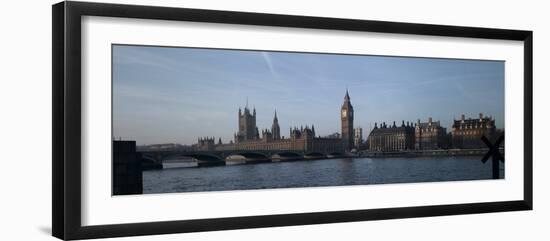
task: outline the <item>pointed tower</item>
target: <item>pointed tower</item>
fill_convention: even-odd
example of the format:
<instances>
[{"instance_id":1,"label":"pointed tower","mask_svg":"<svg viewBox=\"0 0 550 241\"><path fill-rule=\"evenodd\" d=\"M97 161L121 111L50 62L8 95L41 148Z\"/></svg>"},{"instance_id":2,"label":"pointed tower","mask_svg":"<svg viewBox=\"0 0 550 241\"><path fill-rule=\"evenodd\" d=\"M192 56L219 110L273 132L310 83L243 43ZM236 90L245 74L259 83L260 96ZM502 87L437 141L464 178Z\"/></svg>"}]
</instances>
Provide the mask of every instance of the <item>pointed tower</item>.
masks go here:
<instances>
[{"instance_id":1,"label":"pointed tower","mask_svg":"<svg viewBox=\"0 0 550 241\"><path fill-rule=\"evenodd\" d=\"M234 141L236 142L259 139L259 134L257 130L256 121L256 111L254 107L252 115L248 106L248 97L247 100L244 110L242 113L240 107L239 110L239 131L237 134L237 139Z\"/></svg>"},{"instance_id":2,"label":"pointed tower","mask_svg":"<svg viewBox=\"0 0 550 241\"><path fill-rule=\"evenodd\" d=\"M352 106L351 103L348 91L346 88L346 94L344 98L344 102L341 109L341 133L343 144L344 150L347 151L351 150L353 147L353 136L354 138L353 131L353 127L354 111Z\"/></svg>"},{"instance_id":3,"label":"pointed tower","mask_svg":"<svg viewBox=\"0 0 550 241\"><path fill-rule=\"evenodd\" d=\"M278 121L276 109L275 111L273 120L272 129L271 127L272 138L275 140L279 140L280 138L280 127Z\"/></svg>"}]
</instances>

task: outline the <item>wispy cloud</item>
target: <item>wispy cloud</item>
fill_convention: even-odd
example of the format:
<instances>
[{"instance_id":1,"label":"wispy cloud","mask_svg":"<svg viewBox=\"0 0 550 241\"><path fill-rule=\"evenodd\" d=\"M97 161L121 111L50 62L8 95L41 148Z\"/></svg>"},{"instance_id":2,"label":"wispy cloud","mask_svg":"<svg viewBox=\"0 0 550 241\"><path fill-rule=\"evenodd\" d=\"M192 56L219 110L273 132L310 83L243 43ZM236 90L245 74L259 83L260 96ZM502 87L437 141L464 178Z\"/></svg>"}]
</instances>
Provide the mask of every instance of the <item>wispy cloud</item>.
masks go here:
<instances>
[{"instance_id":1,"label":"wispy cloud","mask_svg":"<svg viewBox=\"0 0 550 241\"><path fill-rule=\"evenodd\" d=\"M267 67L268 67L271 74L274 79L278 79L278 77L276 73L275 68L274 69L272 58L269 52L262 51L261 54L263 58L266 63Z\"/></svg>"}]
</instances>

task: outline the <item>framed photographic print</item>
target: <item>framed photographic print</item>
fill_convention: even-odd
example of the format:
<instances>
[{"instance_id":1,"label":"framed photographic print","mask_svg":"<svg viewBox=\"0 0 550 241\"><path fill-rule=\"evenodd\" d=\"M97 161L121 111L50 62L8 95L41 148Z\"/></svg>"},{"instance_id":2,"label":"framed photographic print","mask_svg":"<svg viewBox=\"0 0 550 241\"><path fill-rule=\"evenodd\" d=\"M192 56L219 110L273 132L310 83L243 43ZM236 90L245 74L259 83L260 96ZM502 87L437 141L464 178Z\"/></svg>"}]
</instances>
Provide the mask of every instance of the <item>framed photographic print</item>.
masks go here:
<instances>
[{"instance_id":1,"label":"framed photographic print","mask_svg":"<svg viewBox=\"0 0 550 241\"><path fill-rule=\"evenodd\" d=\"M53 235L62 239L79 239L297 225L525 210L532 210L532 32L528 31L284 15L66 1L53 5Z\"/></svg>"}]
</instances>

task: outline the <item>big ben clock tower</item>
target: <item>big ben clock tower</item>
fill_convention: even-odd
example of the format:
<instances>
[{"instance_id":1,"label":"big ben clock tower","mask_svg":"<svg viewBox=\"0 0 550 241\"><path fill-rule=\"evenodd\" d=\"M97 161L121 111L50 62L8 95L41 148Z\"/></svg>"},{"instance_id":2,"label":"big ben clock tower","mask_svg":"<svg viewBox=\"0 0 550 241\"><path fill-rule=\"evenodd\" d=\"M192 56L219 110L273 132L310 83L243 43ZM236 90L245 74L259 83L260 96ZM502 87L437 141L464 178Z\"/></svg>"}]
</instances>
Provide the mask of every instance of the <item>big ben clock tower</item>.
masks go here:
<instances>
[{"instance_id":1,"label":"big ben clock tower","mask_svg":"<svg viewBox=\"0 0 550 241\"><path fill-rule=\"evenodd\" d=\"M341 109L341 125L342 131L341 131L344 150L347 151L351 150L353 147L353 125L354 113L353 108L351 104L349 95L347 89L346 90L346 94L344 100L344 102Z\"/></svg>"}]
</instances>

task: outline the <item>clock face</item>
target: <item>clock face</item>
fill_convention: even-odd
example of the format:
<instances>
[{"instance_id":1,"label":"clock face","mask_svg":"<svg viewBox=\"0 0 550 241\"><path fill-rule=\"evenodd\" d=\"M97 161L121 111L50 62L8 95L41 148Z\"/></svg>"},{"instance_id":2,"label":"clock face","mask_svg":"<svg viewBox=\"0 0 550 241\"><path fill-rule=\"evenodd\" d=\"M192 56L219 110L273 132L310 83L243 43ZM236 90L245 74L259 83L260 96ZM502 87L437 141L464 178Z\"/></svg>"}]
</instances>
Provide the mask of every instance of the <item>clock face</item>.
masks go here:
<instances>
[{"instance_id":1,"label":"clock face","mask_svg":"<svg viewBox=\"0 0 550 241\"><path fill-rule=\"evenodd\" d=\"M347 117L347 111L346 110L342 110L342 115L343 117Z\"/></svg>"}]
</instances>

